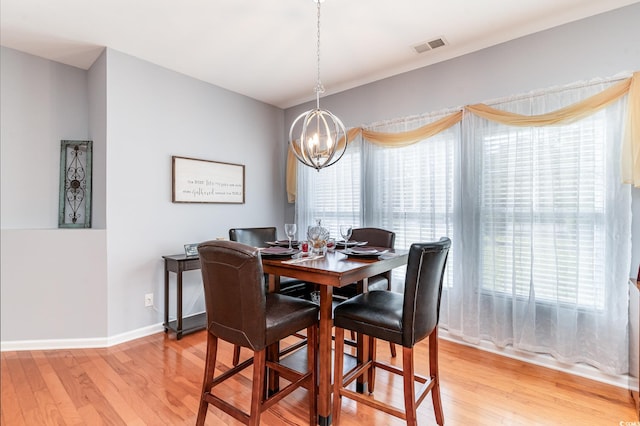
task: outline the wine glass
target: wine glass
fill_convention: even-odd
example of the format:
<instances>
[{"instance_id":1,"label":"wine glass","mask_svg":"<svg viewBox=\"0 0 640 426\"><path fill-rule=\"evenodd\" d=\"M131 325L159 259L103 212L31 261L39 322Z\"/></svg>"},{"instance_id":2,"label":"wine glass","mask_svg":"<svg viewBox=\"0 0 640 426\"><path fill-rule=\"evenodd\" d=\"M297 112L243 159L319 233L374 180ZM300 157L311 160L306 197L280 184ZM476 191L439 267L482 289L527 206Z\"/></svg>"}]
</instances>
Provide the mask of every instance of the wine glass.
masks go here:
<instances>
[{"instance_id":1,"label":"wine glass","mask_svg":"<svg viewBox=\"0 0 640 426\"><path fill-rule=\"evenodd\" d=\"M352 225L341 225L340 228L340 233L344 240L345 248L347 247L347 243L351 237L352 233Z\"/></svg>"},{"instance_id":2,"label":"wine glass","mask_svg":"<svg viewBox=\"0 0 640 426\"><path fill-rule=\"evenodd\" d=\"M289 240L289 249L292 249L292 238L295 237L297 230L297 225L295 224L285 224L285 233L287 236Z\"/></svg>"}]
</instances>

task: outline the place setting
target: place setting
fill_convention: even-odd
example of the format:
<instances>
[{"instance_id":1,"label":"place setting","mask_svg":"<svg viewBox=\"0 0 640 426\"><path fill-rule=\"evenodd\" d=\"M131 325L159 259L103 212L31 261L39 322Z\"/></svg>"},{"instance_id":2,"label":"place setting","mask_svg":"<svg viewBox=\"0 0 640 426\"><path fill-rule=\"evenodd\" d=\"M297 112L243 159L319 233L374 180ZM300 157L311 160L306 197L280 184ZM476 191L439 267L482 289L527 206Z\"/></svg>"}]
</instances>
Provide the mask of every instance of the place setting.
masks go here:
<instances>
[{"instance_id":1,"label":"place setting","mask_svg":"<svg viewBox=\"0 0 640 426\"><path fill-rule=\"evenodd\" d=\"M348 247L339 251L346 255L351 257L368 258L376 258L382 255L389 253L388 249L381 250L375 247L368 246L364 245L365 246L358 246Z\"/></svg>"},{"instance_id":2,"label":"place setting","mask_svg":"<svg viewBox=\"0 0 640 426\"><path fill-rule=\"evenodd\" d=\"M277 240L275 241L266 241L265 243L270 246L275 247L284 247L288 248L289 246L289 240ZM297 240L292 240L291 242L292 248L298 247L301 243Z\"/></svg>"},{"instance_id":3,"label":"place setting","mask_svg":"<svg viewBox=\"0 0 640 426\"><path fill-rule=\"evenodd\" d=\"M295 248L291 248L279 246L273 246L269 247L263 248L260 251L262 257L275 258L279 258L290 257L299 253L299 250Z\"/></svg>"},{"instance_id":4,"label":"place setting","mask_svg":"<svg viewBox=\"0 0 640 426\"><path fill-rule=\"evenodd\" d=\"M286 236L289 239L285 240L267 241L266 244L270 246L260 250L263 257L278 258L292 257L300 254L301 252L298 248L300 244L297 240L292 240L296 237L297 228L296 224L289 223L284 226Z\"/></svg>"},{"instance_id":5,"label":"place setting","mask_svg":"<svg viewBox=\"0 0 640 426\"><path fill-rule=\"evenodd\" d=\"M355 241L350 239L352 234L352 225L341 225L339 229L341 235L343 239L335 241L336 247L349 248L349 247L364 246L369 242L365 241Z\"/></svg>"}]
</instances>

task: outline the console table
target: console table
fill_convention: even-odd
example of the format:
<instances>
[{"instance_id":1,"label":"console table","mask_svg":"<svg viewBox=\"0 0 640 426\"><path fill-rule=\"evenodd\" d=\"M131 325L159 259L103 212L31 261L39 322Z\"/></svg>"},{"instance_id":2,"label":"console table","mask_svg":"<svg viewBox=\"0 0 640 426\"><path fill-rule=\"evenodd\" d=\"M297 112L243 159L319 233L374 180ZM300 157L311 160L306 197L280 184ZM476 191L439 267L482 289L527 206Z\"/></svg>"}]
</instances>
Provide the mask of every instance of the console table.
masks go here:
<instances>
[{"instance_id":1,"label":"console table","mask_svg":"<svg viewBox=\"0 0 640 426\"><path fill-rule=\"evenodd\" d=\"M183 335L206 328L206 313L197 314L183 319L182 304L182 272L192 270L197 270L201 269L199 256L187 256L183 254L162 256L165 262L164 283L164 330L166 334L170 329L176 333L176 339L180 340ZM176 302L177 306L176 315L176 320L169 321L169 272L176 273Z\"/></svg>"}]
</instances>

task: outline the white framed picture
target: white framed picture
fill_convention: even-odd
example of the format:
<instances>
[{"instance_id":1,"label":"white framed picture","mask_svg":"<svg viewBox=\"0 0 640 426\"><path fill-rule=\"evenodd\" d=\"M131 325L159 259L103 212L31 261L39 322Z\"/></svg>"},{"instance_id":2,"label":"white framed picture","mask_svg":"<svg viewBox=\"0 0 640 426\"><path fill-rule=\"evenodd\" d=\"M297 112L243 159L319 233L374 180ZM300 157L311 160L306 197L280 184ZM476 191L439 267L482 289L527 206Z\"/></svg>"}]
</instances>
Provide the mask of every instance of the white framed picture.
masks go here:
<instances>
[{"instance_id":1,"label":"white framed picture","mask_svg":"<svg viewBox=\"0 0 640 426\"><path fill-rule=\"evenodd\" d=\"M245 204L245 166L243 165L182 157L172 156L172 202L177 203L226 203Z\"/></svg>"}]
</instances>

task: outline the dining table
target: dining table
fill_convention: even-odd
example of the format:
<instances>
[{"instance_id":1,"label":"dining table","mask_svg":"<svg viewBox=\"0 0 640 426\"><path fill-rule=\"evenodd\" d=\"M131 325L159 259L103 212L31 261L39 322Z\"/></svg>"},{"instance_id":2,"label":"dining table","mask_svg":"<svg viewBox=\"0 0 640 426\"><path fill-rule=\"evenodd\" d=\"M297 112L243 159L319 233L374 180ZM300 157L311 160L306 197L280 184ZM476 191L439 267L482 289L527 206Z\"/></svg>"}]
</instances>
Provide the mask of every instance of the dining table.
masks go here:
<instances>
[{"instance_id":1,"label":"dining table","mask_svg":"<svg viewBox=\"0 0 640 426\"><path fill-rule=\"evenodd\" d=\"M366 292L369 278L407 264L408 250L380 248L381 255L369 256L347 255L348 250L332 250L318 256L311 255L295 259L262 257L263 272L269 276L269 291L278 291L281 276L299 279L317 285L320 295L319 306L318 367L318 396L317 400L318 424L322 426L331 425L332 361L332 335L333 321L332 314L333 288L357 283L359 289ZM369 358L366 336L358 336L356 356L360 360ZM365 383L361 381L357 390L363 391Z\"/></svg>"}]
</instances>

